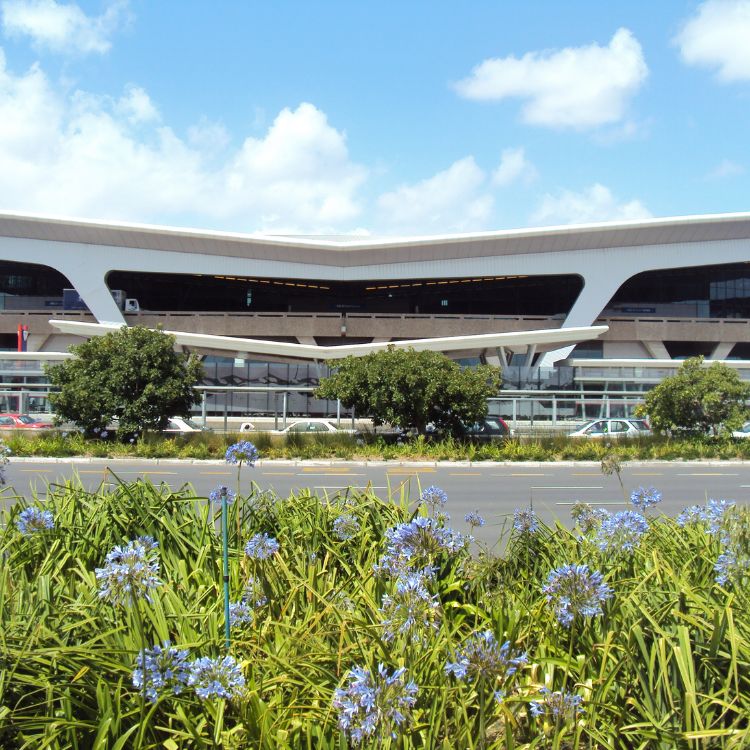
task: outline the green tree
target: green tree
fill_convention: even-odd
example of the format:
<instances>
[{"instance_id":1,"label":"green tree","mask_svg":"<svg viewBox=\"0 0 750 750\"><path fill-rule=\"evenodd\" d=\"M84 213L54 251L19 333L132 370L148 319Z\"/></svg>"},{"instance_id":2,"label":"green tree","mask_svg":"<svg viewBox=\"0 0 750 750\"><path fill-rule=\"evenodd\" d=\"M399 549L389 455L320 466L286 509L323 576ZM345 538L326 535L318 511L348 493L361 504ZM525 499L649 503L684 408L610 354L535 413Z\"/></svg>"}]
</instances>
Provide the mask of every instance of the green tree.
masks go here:
<instances>
[{"instance_id":1,"label":"green tree","mask_svg":"<svg viewBox=\"0 0 750 750\"><path fill-rule=\"evenodd\" d=\"M686 360L674 375L666 378L646 395L644 404L640 405L636 412L640 416L648 415L651 425L658 432L681 430L703 433L711 431L715 434L721 425L729 429L737 429L746 418L748 411L746 402L750 397L750 385L741 381L736 370L717 362L705 367L702 356Z\"/></svg>"},{"instance_id":2,"label":"green tree","mask_svg":"<svg viewBox=\"0 0 750 750\"><path fill-rule=\"evenodd\" d=\"M103 430L112 419L118 419L118 433L123 439L149 429L164 429L170 416L188 416L191 407L200 400L193 386L202 379L203 369L200 360L194 355L187 356L174 351L174 336L141 327L124 327L70 348L75 356L60 364L47 367L46 371L52 385L61 390L49 396L57 422L70 421L86 431Z\"/></svg>"},{"instance_id":3,"label":"green tree","mask_svg":"<svg viewBox=\"0 0 750 750\"><path fill-rule=\"evenodd\" d=\"M316 397L326 399L340 399L344 406L355 409L356 414L371 416L375 425L387 423L403 428L414 427L422 434L429 423L454 435L461 434L463 424L472 423L485 417L487 412L486 399L497 394L500 383L500 369L486 365L465 370L441 353L391 347L385 350L359 357L351 357L326 363L335 370L329 377L324 379L316 391Z\"/></svg>"}]
</instances>

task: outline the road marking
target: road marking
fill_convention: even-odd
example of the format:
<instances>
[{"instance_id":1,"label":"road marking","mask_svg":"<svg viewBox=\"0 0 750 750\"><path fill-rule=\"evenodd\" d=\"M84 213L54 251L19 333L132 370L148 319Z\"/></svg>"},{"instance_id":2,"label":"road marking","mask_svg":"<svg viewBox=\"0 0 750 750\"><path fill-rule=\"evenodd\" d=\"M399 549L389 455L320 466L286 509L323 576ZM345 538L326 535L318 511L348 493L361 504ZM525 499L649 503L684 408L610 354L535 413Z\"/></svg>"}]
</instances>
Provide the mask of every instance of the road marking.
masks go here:
<instances>
[{"instance_id":1,"label":"road marking","mask_svg":"<svg viewBox=\"0 0 750 750\"><path fill-rule=\"evenodd\" d=\"M77 470L78 475L79 474L106 474L110 472L105 468L97 470Z\"/></svg>"},{"instance_id":2,"label":"road marking","mask_svg":"<svg viewBox=\"0 0 750 750\"><path fill-rule=\"evenodd\" d=\"M264 471L260 473L265 476L270 476L274 475L281 476L295 476L297 472L288 472L268 471Z\"/></svg>"},{"instance_id":3,"label":"road marking","mask_svg":"<svg viewBox=\"0 0 750 750\"><path fill-rule=\"evenodd\" d=\"M537 477L550 476L545 473L518 473L502 474L494 473L489 476L502 477Z\"/></svg>"},{"instance_id":4,"label":"road marking","mask_svg":"<svg viewBox=\"0 0 750 750\"><path fill-rule=\"evenodd\" d=\"M330 472L347 473L351 471L351 469L347 467L337 468L339 467L329 467L326 469ZM301 470L306 473L319 471L322 467L305 467Z\"/></svg>"},{"instance_id":5,"label":"road marking","mask_svg":"<svg viewBox=\"0 0 750 750\"><path fill-rule=\"evenodd\" d=\"M52 471L51 469L19 469L19 471L26 473L48 473Z\"/></svg>"},{"instance_id":6,"label":"road marking","mask_svg":"<svg viewBox=\"0 0 750 750\"><path fill-rule=\"evenodd\" d=\"M308 477L319 476L350 476L354 477L365 476L367 475L364 473L356 473L334 472L320 472L318 473L310 473L303 475Z\"/></svg>"},{"instance_id":7,"label":"road marking","mask_svg":"<svg viewBox=\"0 0 750 750\"><path fill-rule=\"evenodd\" d=\"M622 506L627 504L623 501L605 501L603 502L597 502L596 505L599 506ZM577 501L559 501L554 503L557 505L568 506L573 506L577 504Z\"/></svg>"},{"instance_id":8,"label":"road marking","mask_svg":"<svg viewBox=\"0 0 750 750\"><path fill-rule=\"evenodd\" d=\"M414 475L420 473L433 473L437 470L434 468L415 468L413 469L388 469L387 472L390 475Z\"/></svg>"},{"instance_id":9,"label":"road marking","mask_svg":"<svg viewBox=\"0 0 750 750\"><path fill-rule=\"evenodd\" d=\"M738 473L710 472L696 472L692 473L678 473L678 476L739 476Z\"/></svg>"},{"instance_id":10,"label":"road marking","mask_svg":"<svg viewBox=\"0 0 750 750\"><path fill-rule=\"evenodd\" d=\"M551 490L599 490L604 489L603 486L533 486L529 489L536 490L542 490L546 489Z\"/></svg>"}]
</instances>

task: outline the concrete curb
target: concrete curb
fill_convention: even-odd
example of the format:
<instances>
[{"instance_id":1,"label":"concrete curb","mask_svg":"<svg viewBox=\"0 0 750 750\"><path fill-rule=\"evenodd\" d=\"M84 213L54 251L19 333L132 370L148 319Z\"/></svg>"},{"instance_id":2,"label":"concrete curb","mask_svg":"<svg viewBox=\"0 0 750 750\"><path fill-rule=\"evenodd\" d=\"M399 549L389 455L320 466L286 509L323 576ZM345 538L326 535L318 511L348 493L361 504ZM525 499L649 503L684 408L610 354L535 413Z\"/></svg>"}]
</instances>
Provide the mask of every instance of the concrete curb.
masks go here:
<instances>
[{"instance_id":1,"label":"concrete curb","mask_svg":"<svg viewBox=\"0 0 750 750\"><path fill-rule=\"evenodd\" d=\"M566 467L600 467L600 461L503 461L411 461L407 460L391 461L383 460L361 461L350 461L339 459L261 459L254 465L260 469L266 466L309 467L332 467L341 466L376 467L435 468L439 467L454 468L505 468L512 467L541 468L553 466ZM157 465L176 466L185 465L228 466L224 460L212 459L141 458L133 457L121 458L77 457L15 457L11 455L9 460L14 464L37 463L60 464ZM749 465L750 461L735 459L719 460L715 459L697 460L678 460L667 460L622 461L623 470L633 467L659 466L676 464L687 466L720 467Z\"/></svg>"}]
</instances>

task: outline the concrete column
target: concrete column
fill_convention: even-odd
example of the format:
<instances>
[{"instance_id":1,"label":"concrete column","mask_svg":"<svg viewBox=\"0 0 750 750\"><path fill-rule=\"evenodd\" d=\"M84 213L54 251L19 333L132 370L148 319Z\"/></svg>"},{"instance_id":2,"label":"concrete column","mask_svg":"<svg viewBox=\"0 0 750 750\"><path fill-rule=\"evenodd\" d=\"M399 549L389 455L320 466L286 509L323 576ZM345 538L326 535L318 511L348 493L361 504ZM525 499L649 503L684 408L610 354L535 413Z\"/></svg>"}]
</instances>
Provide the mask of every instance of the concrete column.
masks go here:
<instances>
[{"instance_id":1,"label":"concrete column","mask_svg":"<svg viewBox=\"0 0 750 750\"><path fill-rule=\"evenodd\" d=\"M654 359L672 359L662 341L643 341L642 343L648 352L650 357Z\"/></svg>"},{"instance_id":2,"label":"concrete column","mask_svg":"<svg viewBox=\"0 0 750 750\"><path fill-rule=\"evenodd\" d=\"M709 358L709 359L714 360L725 360L728 356L734 346L734 342L719 342L715 347Z\"/></svg>"}]
</instances>

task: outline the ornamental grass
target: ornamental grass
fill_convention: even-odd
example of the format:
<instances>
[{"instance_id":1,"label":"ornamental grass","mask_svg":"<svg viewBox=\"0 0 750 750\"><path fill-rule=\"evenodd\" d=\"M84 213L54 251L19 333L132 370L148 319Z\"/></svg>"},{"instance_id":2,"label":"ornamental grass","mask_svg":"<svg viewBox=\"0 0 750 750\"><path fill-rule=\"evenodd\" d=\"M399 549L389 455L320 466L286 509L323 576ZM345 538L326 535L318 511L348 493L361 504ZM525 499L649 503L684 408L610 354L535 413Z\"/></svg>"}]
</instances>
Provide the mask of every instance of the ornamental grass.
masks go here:
<instances>
[{"instance_id":1,"label":"ornamental grass","mask_svg":"<svg viewBox=\"0 0 750 750\"><path fill-rule=\"evenodd\" d=\"M384 503L370 492L352 490L321 498L305 490L285 498L261 491L241 478L234 502L228 503L229 585L232 602L231 650L225 651L220 504L199 496L187 485L177 491L145 481L125 482L92 493L75 484L49 487L44 497L21 498L6 489L0 521L0 748L14 749L246 748L343 750L347 747L388 748L738 748L750 745L750 515L727 502L690 508L678 521L650 511L617 549L618 534L600 535L608 513L577 506L575 527L548 526L521 509L516 526L508 518L496 553L449 529L450 497L444 504L437 487L421 502L401 494ZM29 507L46 514L42 523L27 523ZM732 553L732 567L720 557Z\"/></svg>"}]
</instances>

